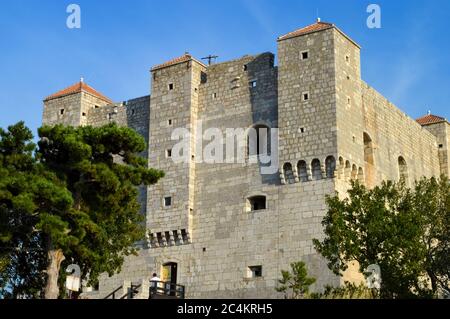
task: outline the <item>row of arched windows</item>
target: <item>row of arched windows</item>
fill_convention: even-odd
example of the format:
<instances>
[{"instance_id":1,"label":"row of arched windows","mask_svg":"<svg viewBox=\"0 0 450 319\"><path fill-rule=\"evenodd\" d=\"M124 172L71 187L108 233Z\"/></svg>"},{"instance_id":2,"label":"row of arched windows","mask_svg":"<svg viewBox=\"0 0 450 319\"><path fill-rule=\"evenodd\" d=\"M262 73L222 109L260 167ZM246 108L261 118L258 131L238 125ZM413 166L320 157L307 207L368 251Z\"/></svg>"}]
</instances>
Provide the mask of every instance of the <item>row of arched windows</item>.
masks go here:
<instances>
[{"instance_id":1,"label":"row of arched windows","mask_svg":"<svg viewBox=\"0 0 450 319\"><path fill-rule=\"evenodd\" d=\"M355 164L350 164L352 163L348 160L344 160L344 158L343 157L339 157L339 166L337 172L337 177L344 180L358 180L361 184L365 184L364 169L361 167L359 167Z\"/></svg>"},{"instance_id":2,"label":"row of arched windows","mask_svg":"<svg viewBox=\"0 0 450 319\"><path fill-rule=\"evenodd\" d=\"M290 161L284 164L280 173L281 183L284 184L291 184L301 182L306 182L314 180L320 180L326 178L334 178L336 170L336 161L334 156L328 156L325 160L323 166L318 158L314 159L309 163L303 160L298 161L297 165L293 167Z\"/></svg>"}]
</instances>

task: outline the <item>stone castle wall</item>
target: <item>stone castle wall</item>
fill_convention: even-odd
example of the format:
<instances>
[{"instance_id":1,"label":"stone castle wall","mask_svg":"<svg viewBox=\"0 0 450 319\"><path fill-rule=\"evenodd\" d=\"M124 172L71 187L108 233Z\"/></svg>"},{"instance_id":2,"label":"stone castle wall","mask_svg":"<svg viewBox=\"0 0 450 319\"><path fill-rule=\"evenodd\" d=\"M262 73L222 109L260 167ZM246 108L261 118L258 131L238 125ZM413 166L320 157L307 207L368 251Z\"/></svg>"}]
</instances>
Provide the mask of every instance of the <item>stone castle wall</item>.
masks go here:
<instances>
[{"instance_id":1,"label":"stone castle wall","mask_svg":"<svg viewBox=\"0 0 450 319\"><path fill-rule=\"evenodd\" d=\"M193 59L152 69L151 95L122 103L97 107L83 95L73 95L45 102L44 123L63 123L69 125L102 125L112 122L133 128L145 138L149 148L142 156L147 157L150 167L164 170L166 175L160 182L140 191L143 212L147 217L148 241L142 244L139 256L127 258L121 273L110 278L102 276L98 296L104 296L127 281L139 281L161 271L163 264L171 262L178 264L177 282L187 287L187 298L246 298L281 297L274 291L282 269L289 269L289 263L301 260L307 263L309 273L318 279L315 288L319 289L328 284L337 285L342 281L328 270L326 263L314 250L312 238L323 239L322 219L326 212L325 196L337 192L344 198L351 179L358 179L371 188L386 179L399 180L400 174L407 175L409 183L422 176L435 176L448 171L448 124L431 125L423 128L361 80L360 47L337 28L328 29L282 40L278 44L278 67L271 52L207 66ZM279 154L278 170L271 174L261 174L262 165L245 137L235 143L233 158L239 149L244 155L244 161L239 163L207 163L202 160L202 151L209 142L204 139L202 148L196 141L207 128L215 128L225 136L227 128L247 130L260 127L279 128L279 149L270 150ZM187 161L177 164L170 156L177 142L171 139L175 128L187 128L190 133L187 139ZM265 197L266 209L250 210L251 200L256 196ZM262 278L249 276L250 266L262 266ZM60 118L56 112L63 106L75 115ZM361 279L354 265L344 278ZM165 197L171 197L171 203L166 208ZM224 157L230 151L223 147ZM201 121L202 132L197 125Z\"/></svg>"}]
</instances>

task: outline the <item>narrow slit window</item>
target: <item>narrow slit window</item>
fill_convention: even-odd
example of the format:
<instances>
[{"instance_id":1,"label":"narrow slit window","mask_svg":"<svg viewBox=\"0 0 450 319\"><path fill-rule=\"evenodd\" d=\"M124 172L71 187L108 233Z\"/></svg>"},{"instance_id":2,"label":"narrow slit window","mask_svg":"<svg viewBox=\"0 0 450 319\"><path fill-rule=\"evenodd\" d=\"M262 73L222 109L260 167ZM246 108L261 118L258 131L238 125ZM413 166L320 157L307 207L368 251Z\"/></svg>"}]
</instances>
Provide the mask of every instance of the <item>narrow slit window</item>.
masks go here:
<instances>
[{"instance_id":1,"label":"narrow slit window","mask_svg":"<svg viewBox=\"0 0 450 319\"><path fill-rule=\"evenodd\" d=\"M174 89L174 84L173 83L169 83L168 87L170 91Z\"/></svg>"},{"instance_id":2,"label":"narrow slit window","mask_svg":"<svg viewBox=\"0 0 450 319\"><path fill-rule=\"evenodd\" d=\"M167 158L171 158L172 156L172 151L173 150L170 149L166 150L166 156Z\"/></svg>"},{"instance_id":3,"label":"narrow slit window","mask_svg":"<svg viewBox=\"0 0 450 319\"><path fill-rule=\"evenodd\" d=\"M303 94L302 92L302 97L303 101L308 101L309 99L309 93L308 92L304 92Z\"/></svg>"},{"instance_id":4,"label":"narrow slit window","mask_svg":"<svg viewBox=\"0 0 450 319\"><path fill-rule=\"evenodd\" d=\"M60 114L63 115L64 115L65 111L64 109L60 109Z\"/></svg>"}]
</instances>

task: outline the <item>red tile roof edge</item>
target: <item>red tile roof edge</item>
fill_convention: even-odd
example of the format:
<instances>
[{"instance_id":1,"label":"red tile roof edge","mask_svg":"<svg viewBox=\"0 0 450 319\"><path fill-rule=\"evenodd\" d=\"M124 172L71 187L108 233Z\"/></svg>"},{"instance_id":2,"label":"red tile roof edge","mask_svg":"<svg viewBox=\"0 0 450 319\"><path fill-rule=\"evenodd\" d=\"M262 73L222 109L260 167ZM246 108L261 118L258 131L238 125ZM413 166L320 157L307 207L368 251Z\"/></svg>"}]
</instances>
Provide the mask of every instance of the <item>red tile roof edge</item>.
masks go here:
<instances>
[{"instance_id":1,"label":"red tile roof edge","mask_svg":"<svg viewBox=\"0 0 450 319\"><path fill-rule=\"evenodd\" d=\"M278 36L278 41L280 41L292 38L299 36L308 34L320 31L329 29L334 27L334 25L330 23L324 22L317 22L315 23L307 26L293 31L279 37Z\"/></svg>"},{"instance_id":2,"label":"red tile roof edge","mask_svg":"<svg viewBox=\"0 0 450 319\"><path fill-rule=\"evenodd\" d=\"M104 101L109 103L113 103L113 101L90 86L85 83L81 81L77 83L55 93L49 96L44 99L44 102L54 99L59 98L73 94L75 94L83 92L90 94Z\"/></svg>"},{"instance_id":3,"label":"red tile roof edge","mask_svg":"<svg viewBox=\"0 0 450 319\"><path fill-rule=\"evenodd\" d=\"M296 30L279 37L277 39L278 42L289 39L309 34L334 28L335 29L351 42L356 46L359 48L361 48L359 44L357 43L335 25L336 24L326 22L318 21L318 22Z\"/></svg>"},{"instance_id":4,"label":"red tile roof edge","mask_svg":"<svg viewBox=\"0 0 450 319\"><path fill-rule=\"evenodd\" d=\"M191 55L187 53L185 53L185 54L179 57L173 59L166 62L152 67L151 70L152 71L153 71L167 67L182 63L187 62L192 60L206 67L206 65L196 59Z\"/></svg>"},{"instance_id":5,"label":"red tile roof edge","mask_svg":"<svg viewBox=\"0 0 450 319\"><path fill-rule=\"evenodd\" d=\"M416 120L417 123L423 126L426 125L428 125L435 124L443 122L448 122L445 118L431 114L427 114L417 119Z\"/></svg>"}]
</instances>

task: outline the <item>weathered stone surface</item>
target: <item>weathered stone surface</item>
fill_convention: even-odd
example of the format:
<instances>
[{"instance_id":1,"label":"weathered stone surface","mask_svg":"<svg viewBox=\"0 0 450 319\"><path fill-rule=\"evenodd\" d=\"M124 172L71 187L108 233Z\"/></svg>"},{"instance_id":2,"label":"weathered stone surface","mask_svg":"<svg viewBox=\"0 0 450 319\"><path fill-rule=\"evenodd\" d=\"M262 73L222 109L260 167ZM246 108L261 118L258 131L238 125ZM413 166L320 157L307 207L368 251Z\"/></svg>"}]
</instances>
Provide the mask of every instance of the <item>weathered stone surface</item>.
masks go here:
<instances>
[{"instance_id":1,"label":"weathered stone surface","mask_svg":"<svg viewBox=\"0 0 450 319\"><path fill-rule=\"evenodd\" d=\"M101 277L100 290L90 295L103 297L125 282L139 282L150 277L153 272L161 274L163 265L170 262L178 264L177 282L187 286L187 298L245 298L280 297L274 290L282 269L288 269L291 262L302 260L306 262L310 273L318 279L315 287L320 288L327 284L337 285L342 281L328 270L325 262L314 250L311 239L323 237L321 221L326 212L325 195L337 192L344 197L351 179L358 179L372 187L385 179L399 180L399 158L404 159L409 183L422 176L434 176L449 172L448 151L448 122L422 127L360 79L360 48L335 27L288 39L278 42L278 66L274 66L274 54L266 53L208 66L192 59L152 70L152 95L109 106L84 92L45 102L44 124L63 123L69 125L101 125L112 122L133 128L146 139L150 149L141 155L148 158L149 166L164 170L167 176L157 184L141 190L140 197L148 231L147 241L139 244L141 248L139 256L127 257L121 273L109 278L105 274ZM279 151L279 172L271 175L260 175L260 165L250 163L210 164L202 162L197 158L195 138L198 134L195 123L202 120L203 129L247 128L263 125L280 129ZM170 139L174 128L188 128L192 133L189 141L190 159L187 163L176 164L166 155L176 142ZM266 209L250 212L248 199L258 195L266 197ZM249 266L262 266L262 278L248 278ZM345 278L357 280L356 266ZM172 199L171 207L164 207L164 196ZM240 145L247 154L246 140ZM303 60L301 53L307 51L309 57ZM61 108L65 109L65 115L58 114Z\"/></svg>"}]
</instances>

